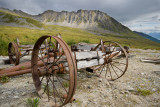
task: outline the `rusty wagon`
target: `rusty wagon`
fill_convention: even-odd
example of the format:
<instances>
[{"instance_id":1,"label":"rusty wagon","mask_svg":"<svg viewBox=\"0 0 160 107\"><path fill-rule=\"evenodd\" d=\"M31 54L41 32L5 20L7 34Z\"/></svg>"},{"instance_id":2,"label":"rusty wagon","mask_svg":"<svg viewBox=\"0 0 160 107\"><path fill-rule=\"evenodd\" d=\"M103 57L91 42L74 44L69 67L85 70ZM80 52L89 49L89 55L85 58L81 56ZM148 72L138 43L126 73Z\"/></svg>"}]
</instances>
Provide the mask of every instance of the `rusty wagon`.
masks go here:
<instances>
[{"instance_id":1,"label":"rusty wagon","mask_svg":"<svg viewBox=\"0 0 160 107\"><path fill-rule=\"evenodd\" d=\"M32 73L32 76L33 80L36 90L40 97L48 96L48 101L51 101L53 107L60 107L65 105L73 100L73 96L75 92L77 84L77 69L86 68L90 72L94 72L97 76L104 77L108 80L112 80L112 81L117 79L124 75L127 69L128 65L128 56L126 50L119 44L115 42L109 41L102 41L101 39L99 44L87 44L81 43L76 45L72 45L70 50L70 48L66 42L57 36L43 36L38 39L33 48L31 62L29 62L23 63L13 67L5 69L1 71L0 72L0 76L7 75L5 76L10 76L19 75L27 73ZM41 47L44 43L46 39L48 42L46 46L45 47L45 53Z\"/></svg>"}]
</instances>

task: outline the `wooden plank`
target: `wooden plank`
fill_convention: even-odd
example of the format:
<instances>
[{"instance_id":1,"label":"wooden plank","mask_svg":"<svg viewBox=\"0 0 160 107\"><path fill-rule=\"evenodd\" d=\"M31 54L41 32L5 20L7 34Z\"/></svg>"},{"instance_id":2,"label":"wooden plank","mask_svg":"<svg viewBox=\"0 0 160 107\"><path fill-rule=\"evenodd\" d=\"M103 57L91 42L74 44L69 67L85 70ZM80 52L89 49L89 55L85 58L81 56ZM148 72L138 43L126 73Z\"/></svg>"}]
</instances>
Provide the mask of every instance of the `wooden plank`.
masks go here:
<instances>
[{"instance_id":1,"label":"wooden plank","mask_svg":"<svg viewBox=\"0 0 160 107\"><path fill-rule=\"evenodd\" d=\"M80 60L89 59L93 59L97 57L101 57L106 53L102 53L102 51L83 51L81 52L74 52L74 55L76 55L76 60Z\"/></svg>"},{"instance_id":2,"label":"wooden plank","mask_svg":"<svg viewBox=\"0 0 160 107\"><path fill-rule=\"evenodd\" d=\"M79 61L77 63L77 69L86 68L86 67L90 67L102 64L104 63L104 59L102 57L100 60L99 58L99 62L97 59L93 59L89 61L85 60Z\"/></svg>"},{"instance_id":3,"label":"wooden plank","mask_svg":"<svg viewBox=\"0 0 160 107\"><path fill-rule=\"evenodd\" d=\"M160 59L141 59L142 62L151 63L153 63L160 64Z\"/></svg>"}]
</instances>

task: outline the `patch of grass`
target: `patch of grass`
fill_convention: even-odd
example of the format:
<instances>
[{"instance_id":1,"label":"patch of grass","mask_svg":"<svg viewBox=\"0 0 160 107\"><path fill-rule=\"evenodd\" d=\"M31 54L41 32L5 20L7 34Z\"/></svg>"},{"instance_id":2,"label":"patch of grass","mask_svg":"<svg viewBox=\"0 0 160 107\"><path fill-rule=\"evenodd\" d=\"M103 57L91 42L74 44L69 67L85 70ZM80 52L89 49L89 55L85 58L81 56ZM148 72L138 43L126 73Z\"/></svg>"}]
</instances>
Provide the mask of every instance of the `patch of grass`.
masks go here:
<instances>
[{"instance_id":1,"label":"patch of grass","mask_svg":"<svg viewBox=\"0 0 160 107\"><path fill-rule=\"evenodd\" d=\"M90 41L88 40L81 40L78 42L90 43Z\"/></svg>"},{"instance_id":2,"label":"patch of grass","mask_svg":"<svg viewBox=\"0 0 160 107\"><path fill-rule=\"evenodd\" d=\"M70 46L74 44L75 44L77 43L73 40L69 40L68 42L67 40L67 44Z\"/></svg>"},{"instance_id":3,"label":"patch of grass","mask_svg":"<svg viewBox=\"0 0 160 107\"><path fill-rule=\"evenodd\" d=\"M81 101L77 99L76 98L75 103L79 106L81 106L82 105L82 101Z\"/></svg>"},{"instance_id":4,"label":"patch of grass","mask_svg":"<svg viewBox=\"0 0 160 107\"><path fill-rule=\"evenodd\" d=\"M149 90L143 89L143 90L139 88L137 88L137 93L141 95L145 96L153 94L154 93Z\"/></svg>"},{"instance_id":5,"label":"patch of grass","mask_svg":"<svg viewBox=\"0 0 160 107\"><path fill-rule=\"evenodd\" d=\"M28 17L24 17L14 14L13 14L10 12L1 11L0 9L1 17L3 15L3 17L2 18L6 20L5 22L8 23L15 23L21 25L26 25L33 26L33 25L40 28L44 27L44 23L43 25L42 23L38 21ZM20 19L26 20L26 22L27 22L29 23L25 23L21 21L20 20Z\"/></svg>"},{"instance_id":6,"label":"patch of grass","mask_svg":"<svg viewBox=\"0 0 160 107\"><path fill-rule=\"evenodd\" d=\"M32 100L33 99L29 98L27 100L27 105L30 107L38 107L39 103L39 98L36 98Z\"/></svg>"},{"instance_id":7,"label":"patch of grass","mask_svg":"<svg viewBox=\"0 0 160 107\"><path fill-rule=\"evenodd\" d=\"M7 51L8 45L8 43L2 39L1 35L0 37L0 55L7 55L8 53L8 49Z\"/></svg>"},{"instance_id":8,"label":"patch of grass","mask_svg":"<svg viewBox=\"0 0 160 107\"><path fill-rule=\"evenodd\" d=\"M25 19L26 19L27 22L32 24L40 28L42 28L44 25L38 21L30 18L22 17Z\"/></svg>"},{"instance_id":9,"label":"patch of grass","mask_svg":"<svg viewBox=\"0 0 160 107\"><path fill-rule=\"evenodd\" d=\"M69 87L69 83L67 82L63 82L64 87L68 88Z\"/></svg>"},{"instance_id":10,"label":"patch of grass","mask_svg":"<svg viewBox=\"0 0 160 107\"><path fill-rule=\"evenodd\" d=\"M6 83L9 82L10 78L6 76L1 76L0 79L1 84L2 83Z\"/></svg>"}]
</instances>

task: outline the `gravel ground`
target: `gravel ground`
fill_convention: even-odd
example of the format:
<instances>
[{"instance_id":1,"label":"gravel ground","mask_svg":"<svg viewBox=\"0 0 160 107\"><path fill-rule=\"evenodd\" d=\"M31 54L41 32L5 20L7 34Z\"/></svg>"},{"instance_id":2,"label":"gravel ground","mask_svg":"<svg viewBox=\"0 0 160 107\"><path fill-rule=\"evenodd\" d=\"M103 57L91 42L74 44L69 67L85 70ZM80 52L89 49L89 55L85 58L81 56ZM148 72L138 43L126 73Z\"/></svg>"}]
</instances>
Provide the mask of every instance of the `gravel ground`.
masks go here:
<instances>
[{"instance_id":1,"label":"gravel ground","mask_svg":"<svg viewBox=\"0 0 160 107\"><path fill-rule=\"evenodd\" d=\"M104 78L100 78L95 76L95 74L89 73L84 70L81 70L81 72L78 72L78 83L75 95L74 94L75 101L66 105L65 107L160 107L160 65L151 63L144 63L139 60L142 58L160 58L160 51L152 50L131 49L130 52L129 62L129 66L127 71L124 76L123 76L117 80L113 81L108 81ZM34 84L33 83L31 74L24 74L24 75L12 77L8 83L3 83L5 84L0 83L0 107L27 107L27 99L30 98L37 98L38 96L35 90ZM42 107L50 107L50 104L49 104L47 99L40 99L40 103L39 106ZM0 68L9 67L10 65L5 66L1 64Z\"/></svg>"}]
</instances>

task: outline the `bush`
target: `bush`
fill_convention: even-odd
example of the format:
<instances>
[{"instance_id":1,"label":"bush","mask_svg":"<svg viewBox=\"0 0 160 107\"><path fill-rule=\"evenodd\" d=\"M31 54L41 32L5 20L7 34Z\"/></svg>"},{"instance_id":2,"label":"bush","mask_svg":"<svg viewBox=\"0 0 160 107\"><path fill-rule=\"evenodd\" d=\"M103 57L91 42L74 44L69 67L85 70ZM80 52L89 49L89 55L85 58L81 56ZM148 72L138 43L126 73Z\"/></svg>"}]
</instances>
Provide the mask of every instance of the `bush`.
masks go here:
<instances>
[{"instance_id":1,"label":"bush","mask_svg":"<svg viewBox=\"0 0 160 107\"><path fill-rule=\"evenodd\" d=\"M39 100L40 99L36 98L32 100L31 98L28 98L27 103L29 107L38 107L39 101Z\"/></svg>"},{"instance_id":2,"label":"bush","mask_svg":"<svg viewBox=\"0 0 160 107\"><path fill-rule=\"evenodd\" d=\"M153 93L149 90L143 90L138 88L137 90L138 94L145 96L152 94Z\"/></svg>"},{"instance_id":3,"label":"bush","mask_svg":"<svg viewBox=\"0 0 160 107\"><path fill-rule=\"evenodd\" d=\"M2 76L1 78L0 76L0 82L3 83L9 82L9 80L10 78L6 76Z\"/></svg>"}]
</instances>

